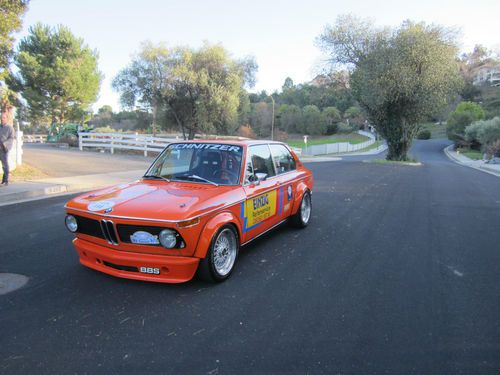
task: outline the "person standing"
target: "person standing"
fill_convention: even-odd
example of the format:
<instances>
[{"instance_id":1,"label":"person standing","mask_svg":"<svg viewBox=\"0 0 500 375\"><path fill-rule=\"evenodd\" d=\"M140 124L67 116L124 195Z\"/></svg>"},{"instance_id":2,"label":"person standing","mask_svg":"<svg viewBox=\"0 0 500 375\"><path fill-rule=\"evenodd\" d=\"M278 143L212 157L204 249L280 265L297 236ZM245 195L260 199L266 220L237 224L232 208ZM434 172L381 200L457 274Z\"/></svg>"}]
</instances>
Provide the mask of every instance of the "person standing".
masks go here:
<instances>
[{"instance_id":1,"label":"person standing","mask_svg":"<svg viewBox=\"0 0 500 375\"><path fill-rule=\"evenodd\" d=\"M14 137L14 129L3 121L1 121L0 130L0 158L3 170L3 176L2 180L1 187L7 186L9 182L9 175L8 152L12 149L13 145Z\"/></svg>"}]
</instances>

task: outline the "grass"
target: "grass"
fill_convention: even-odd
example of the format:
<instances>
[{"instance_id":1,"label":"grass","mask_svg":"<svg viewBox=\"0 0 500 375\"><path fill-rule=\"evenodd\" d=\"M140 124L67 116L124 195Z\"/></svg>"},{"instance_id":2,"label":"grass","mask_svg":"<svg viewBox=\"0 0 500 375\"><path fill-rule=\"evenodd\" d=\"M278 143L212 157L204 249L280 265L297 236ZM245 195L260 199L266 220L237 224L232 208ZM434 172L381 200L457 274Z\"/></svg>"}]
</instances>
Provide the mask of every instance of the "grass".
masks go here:
<instances>
[{"instance_id":1,"label":"grass","mask_svg":"<svg viewBox=\"0 0 500 375\"><path fill-rule=\"evenodd\" d=\"M438 125L440 124L428 123L423 123L425 124L421 124L421 130L425 129L430 131L431 133L431 139L446 139L448 138L446 134L446 125L444 124Z\"/></svg>"},{"instance_id":2,"label":"grass","mask_svg":"<svg viewBox=\"0 0 500 375\"><path fill-rule=\"evenodd\" d=\"M357 133L351 133L347 134L337 134L333 136L313 138L309 137L307 145L309 146L325 144L334 143L348 142L352 144L358 144L369 140L369 138L364 136ZM287 141L287 144L292 147L302 148L305 147L303 139L293 139Z\"/></svg>"},{"instance_id":3,"label":"grass","mask_svg":"<svg viewBox=\"0 0 500 375\"><path fill-rule=\"evenodd\" d=\"M371 160L367 160L367 162L376 164L393 165L405 165L418 166L422 164L418 162L417 161L412 159L407 161L398 161L382 159L369 159Z\"/></svg>"},{"instance_id":4,"label":"grass","mask_svg":"<svg viewBox=\"0 0 500 375\"><path fill-rule=\"evenodd\" d=\"M15 181L27 181L40 179L50 177L40 170L25 163L23 165L19 166L13 171L10 174L10 180L14 182Z\"/></svg>"},{"instance_id":5,"label":"grass","mask_svg":"<svg viewBox=\"0 0 500 375\"><path fill-rule=\"evenodd\" d=\"M483 155L480 151L467 148L460 148L456 151L472 160L482 160L483 156Z\"/></svg>"}]
</instances>

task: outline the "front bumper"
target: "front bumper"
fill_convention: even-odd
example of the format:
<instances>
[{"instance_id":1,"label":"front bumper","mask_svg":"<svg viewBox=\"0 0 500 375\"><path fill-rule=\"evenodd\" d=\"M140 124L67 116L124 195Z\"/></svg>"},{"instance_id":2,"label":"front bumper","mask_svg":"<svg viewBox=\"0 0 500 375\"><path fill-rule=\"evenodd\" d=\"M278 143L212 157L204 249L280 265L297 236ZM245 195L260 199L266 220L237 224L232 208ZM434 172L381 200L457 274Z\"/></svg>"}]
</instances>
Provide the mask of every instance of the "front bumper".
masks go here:
<instances>
[{"instance_id":1,"label":"front bumper","mask_svg":"<svg viewBox=\"0 0 500 375\"><path fill-rule=\"evenodd\" d=\"M148 254L119 251L78 238L74 238L73 242L80 259L81 264L98 271L117 277L148 281L170 283L180 283L188 281L192 279L198 267L199 262L199 258ZM157 268L161 271L159 275L138 272L140 267Z\"/></svg>"}]
</instances>

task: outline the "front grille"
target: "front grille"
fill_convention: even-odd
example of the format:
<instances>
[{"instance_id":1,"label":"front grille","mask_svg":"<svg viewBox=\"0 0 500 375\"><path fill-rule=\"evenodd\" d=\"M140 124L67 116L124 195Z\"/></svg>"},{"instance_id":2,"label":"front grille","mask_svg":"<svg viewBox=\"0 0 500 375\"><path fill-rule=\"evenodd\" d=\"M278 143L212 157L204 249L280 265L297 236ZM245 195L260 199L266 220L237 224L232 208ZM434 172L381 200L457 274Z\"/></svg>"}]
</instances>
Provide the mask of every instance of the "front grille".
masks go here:
<instances>
[{"instance_id":1,"label":"front grille","mask_svg":"<svg viewBox=\"0 0 500 375\"><path fill-rule=\"evenodd\" d=\"M101 220L100 224L102 229L102 233L103 233L106 240L111 244L117 245L118 244L118 240L115 228L113 222L109 220Z\"/></svg>"},{"instance_id":2,"label":"front grille","mask_svg":"<svg viewBox=\"0 0 500 375\"><path fill-rule=\"evenodd\" d=\"M81 216L75 216L78 226L78 232L84 234L91 236L105 239L99 221Z\"/></svg>"},{"instance_id":3,"label":"front grille","mask_svg":"<svg viewBox=\"0 0 500 375\"><path fill-rule=\"evenodd\" d=\"M81 216L75 216L78 224L78 228L77 232L91 236L101 238L107 240L111 244L118 245L118 237L116 231L115 226L113 222L109 220L97 220L91 219Z\"/></svg>"}]
</instances>

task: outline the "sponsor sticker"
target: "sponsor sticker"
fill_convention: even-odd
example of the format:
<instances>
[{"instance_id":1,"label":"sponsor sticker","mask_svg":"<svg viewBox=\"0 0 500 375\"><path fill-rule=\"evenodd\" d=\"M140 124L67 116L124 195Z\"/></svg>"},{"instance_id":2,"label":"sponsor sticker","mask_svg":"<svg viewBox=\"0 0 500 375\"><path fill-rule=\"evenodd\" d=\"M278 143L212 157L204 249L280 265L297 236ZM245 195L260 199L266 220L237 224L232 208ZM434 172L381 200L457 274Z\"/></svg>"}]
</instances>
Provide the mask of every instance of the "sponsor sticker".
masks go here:
<instances>
[{"instance_id":1,"label":"sponsor sticker","mask_svg":"<svg viewBox=\"0 0 500 375\"><path fill-rule=\"evenodd\" d=\"M159 241L158 236L152 234L148 232L142 231L138 231L134 233L130 236L130 238L131 242L135 244L143 244L154 245L159 244Z\"/></svg>"},{"instance_id":2,"label":"sponsor sticker","mask_svg":"<svg viewBox=\"0 0 500 375\"><path fill-rule=\"evenodd\" d=\"M292 187L290 184L287 189L288 201L292 200L293 194Z\"/></svg>"},{"instance_id":3,"label":"sponsor sticker","mask_svg":"<svg viewBox=\"0 0 500 375\"><path fill-rule=\"evenodd\" d=\"M277 189L248 200L245 203L244 212L245 224L246 230L273 216L276 214L277 202Z\"/></svg>"},{"instance_id":4,"label":"sponsor sticker","mask_svg":"<svg viewBox=\"0 0 500 375\"><path fill-rule=\"evenodd\" d=\"M107 210L111 209L114 205L114 202L112 201L95 201L97 202L92 202L88 205L87 209L90 211L96 211Z\"/></svg>"}]
</instances>

